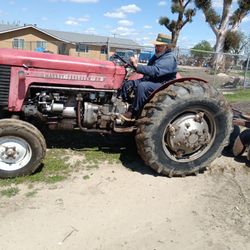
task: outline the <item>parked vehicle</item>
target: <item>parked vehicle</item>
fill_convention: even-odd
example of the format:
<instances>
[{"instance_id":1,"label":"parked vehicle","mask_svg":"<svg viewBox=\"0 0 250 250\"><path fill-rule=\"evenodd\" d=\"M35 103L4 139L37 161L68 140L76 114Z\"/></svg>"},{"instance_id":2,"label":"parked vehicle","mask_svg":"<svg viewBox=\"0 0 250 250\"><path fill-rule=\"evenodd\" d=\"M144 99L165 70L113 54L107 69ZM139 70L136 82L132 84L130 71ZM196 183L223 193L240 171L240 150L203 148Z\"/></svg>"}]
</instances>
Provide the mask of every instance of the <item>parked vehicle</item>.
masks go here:
<instances>
[{"instance_id":1,"label":"parked vehicle","mask_svg":"<svg viewBox=\"0 0 250 250\"><path fill-rule=\"evenodd\" d=\"M199 172L218 156L228 141L232 126L232 117L230 108L221 94L204 80L196 78L181 78L167 82L163 85L150 96L139 117L135 122L125 122L119 116L128 110L130 103L124 103L118 94L123 82L131 78L135 79L140 77L135 73L130 76L132 66L122 58L118 56L124 65L120 66L110 61L100 61L92 59L10 49L0 49L0 178L6 178L27 175L33 173L39 166L45 156L46 150L46 142L38 128L42 126L51 129L80 130L84 132L121 133L135 132L135 139L137 144L138 152L147 165L159 173L170 176L183 176Z\"/></svg>"},{"instance_id":2,"label":"parked vehicle","mask_svg":"<svg viewBox=\"0 0 250 250\"><path fill-rule=\"evenodd\" d=\"M117 50L116 53L111 56L110 56L109 60L111 61L115 61L116 64L118 64L122 65L123 63L120 58L124 59L125 61L129 61L129 58L133 56L135 56L135 55L134 51L130 50Z\"/></svg>"},{"instance_id":3,"label":"parked vehicle","mask_svg":"<svg viewBox=\"0 0 250 250\"><path fill-rule=\"evenodd\" d=\"M149 60L154 54L153 52L149 51L144 51L146 52L141 52L139 55L139 63L143 63L147 64Z\"/></svg>"}]
</instances>

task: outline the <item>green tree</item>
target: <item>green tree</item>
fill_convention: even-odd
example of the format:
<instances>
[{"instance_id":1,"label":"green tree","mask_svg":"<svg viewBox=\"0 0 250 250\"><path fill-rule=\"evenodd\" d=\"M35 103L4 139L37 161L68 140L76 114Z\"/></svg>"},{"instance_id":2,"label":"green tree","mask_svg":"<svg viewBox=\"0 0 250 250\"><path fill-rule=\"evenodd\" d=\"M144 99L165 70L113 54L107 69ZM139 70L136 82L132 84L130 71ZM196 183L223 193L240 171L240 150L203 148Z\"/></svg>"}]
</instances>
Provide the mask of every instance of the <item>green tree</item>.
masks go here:
<instances>
[{"instance_id":1,"label":"green tree","mask_svg":"<svg viewBox=\"0 0 250 250\"><path fill-rule=\"evenodd\" d=\"M160 17L159 22L160 25L163 25L171 32L172 36L172 42L175 46L177 43L177 41L181 30L187 23L192 22L192 18L195 14L196 12L195 8L188 8L188 7L192 2L192 0L172 0L171 12L174 14L177 14L177 20L171 20L167 17Z\"/></svg>"},{"instance_id":2,"label":"green tree","mask_svg":"<svg viewBox=\"0 0 250 250\"><path fill-rule=\"evenodd\" d=\"M191 54L192 56L201 58L209 56L209 53L206 52L212 52L213 50L212 46L211 45L208 41L202 40L204 41L202 41L194 46L191 50Z\"/></svg>"},{"instance_id":3,"label":"green tree","mask_svg":"<svg viewBox=\"0 0 250 250\"><path fill-rule=\"evenodd\" d=\"M216 37L215 51L216 53L214 59L214 65L216 68L223 67L223 54L225 41L227 36L228 32L235 32L239 26L244 17L249 13L250 9L250 0L237 0L237 7L234 12L229 11L231 10L233 0L223 0L223 4L222 13L218 14L212 5L212 0L195 0L195 4L197 8L202 10L205 16L206 21L209 25L214 33Z\"/></svg>"}]
</instances>

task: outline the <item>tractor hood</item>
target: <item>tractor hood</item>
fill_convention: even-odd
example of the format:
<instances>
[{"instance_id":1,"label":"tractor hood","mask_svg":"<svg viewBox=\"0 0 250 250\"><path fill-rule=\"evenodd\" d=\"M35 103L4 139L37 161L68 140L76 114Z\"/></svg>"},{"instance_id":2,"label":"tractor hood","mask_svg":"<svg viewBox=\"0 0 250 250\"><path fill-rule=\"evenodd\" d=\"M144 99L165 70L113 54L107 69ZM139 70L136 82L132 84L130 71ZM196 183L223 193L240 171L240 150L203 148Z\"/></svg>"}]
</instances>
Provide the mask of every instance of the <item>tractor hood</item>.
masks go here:
<instances>
[{"instance_id":1,"label":"tractor hood","mask_svg":"<svg viewBox=\"0 0 250 250\"><path fill-rule=\"evenodd\" d=\"M64 55L52 54L37 52L13 49L0 49L0 64L20 67L31 68L36 68L52 70L56 70L71 71L87 73L93 73L107 75L125 75L126 73L124 67L118 66L110 61L104 61L87 58L83 58Z\"/></svg>"}]
</instances>

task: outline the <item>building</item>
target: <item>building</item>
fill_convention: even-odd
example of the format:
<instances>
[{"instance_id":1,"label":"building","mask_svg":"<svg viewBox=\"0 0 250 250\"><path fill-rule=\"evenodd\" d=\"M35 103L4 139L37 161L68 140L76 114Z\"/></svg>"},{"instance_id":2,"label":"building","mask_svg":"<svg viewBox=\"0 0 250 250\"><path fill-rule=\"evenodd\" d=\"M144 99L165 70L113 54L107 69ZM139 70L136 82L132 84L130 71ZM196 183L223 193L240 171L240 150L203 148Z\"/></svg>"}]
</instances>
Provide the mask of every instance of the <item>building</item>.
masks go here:
<instances>
[{"instance_id":1,"label":"building","mask_svg":"<svg viewBox=\"0 0 250 250\"><path fill-rule=\"evenodd\" d=\"M97 58L95 59L105 60L117 50L133 50L136 54L140 54L141 46L132 40L128 39L101 36L85 34L44 29L39 28L35 25L26 25L22 26L12 25L0 24L0 48L12 48L35 51L75 56L80 57Z\"/></svg>"}]
</instances>

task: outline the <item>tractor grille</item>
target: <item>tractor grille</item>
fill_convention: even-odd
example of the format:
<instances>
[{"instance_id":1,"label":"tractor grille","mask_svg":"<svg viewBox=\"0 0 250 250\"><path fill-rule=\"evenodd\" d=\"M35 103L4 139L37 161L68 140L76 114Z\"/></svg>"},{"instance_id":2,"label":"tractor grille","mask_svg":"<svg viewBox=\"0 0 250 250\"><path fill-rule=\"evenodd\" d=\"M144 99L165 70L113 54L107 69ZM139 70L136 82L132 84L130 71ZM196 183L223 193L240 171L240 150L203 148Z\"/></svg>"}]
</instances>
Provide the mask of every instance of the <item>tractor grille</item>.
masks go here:
<instances>
[{"instance_id":1,"label":"tractor grille","mask_svg":"<svg viewBox=\"0 0 250 250\"><path fill-rule=\"evenodd\" d=\"M0 104L1 106L9 104L8 103L9 91L10 83L10 79L11 67L9 66L4 65L0 65Z\"/></svg>"}]
</instances>

